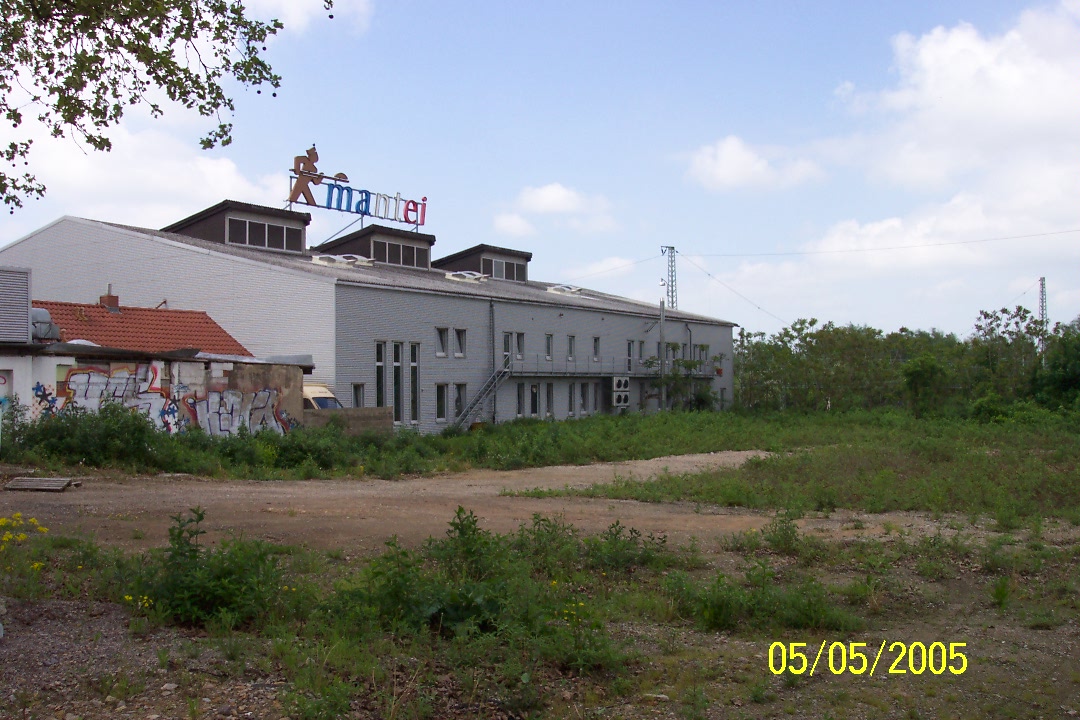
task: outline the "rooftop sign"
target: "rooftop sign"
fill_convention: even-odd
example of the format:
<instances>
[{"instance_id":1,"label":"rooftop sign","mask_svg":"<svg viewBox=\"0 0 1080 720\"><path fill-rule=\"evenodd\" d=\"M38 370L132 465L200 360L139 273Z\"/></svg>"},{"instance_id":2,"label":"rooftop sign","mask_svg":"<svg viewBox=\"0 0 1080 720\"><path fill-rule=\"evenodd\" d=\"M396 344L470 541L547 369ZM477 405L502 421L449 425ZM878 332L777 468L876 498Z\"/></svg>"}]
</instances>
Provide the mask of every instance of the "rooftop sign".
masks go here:
<instances>
[{"instance_id":1,"label":"rooftop sign","mask_svg":"<svg viewBox=\"0 0 1080 720\"><path fill-rule=\"evenodd\" d=\"M319 156L313 145L304 155L295 156L290 183L289 203L299 203L418 226L425 225L427 197L422 197L419 201L406 199L396 192L393 196L350 187L348 178L343 172L330 176L320 173L316 166ZM321 205L316 200L312 190L314 185L326 185L325 202Z\"/></svg>"}]
</instances>

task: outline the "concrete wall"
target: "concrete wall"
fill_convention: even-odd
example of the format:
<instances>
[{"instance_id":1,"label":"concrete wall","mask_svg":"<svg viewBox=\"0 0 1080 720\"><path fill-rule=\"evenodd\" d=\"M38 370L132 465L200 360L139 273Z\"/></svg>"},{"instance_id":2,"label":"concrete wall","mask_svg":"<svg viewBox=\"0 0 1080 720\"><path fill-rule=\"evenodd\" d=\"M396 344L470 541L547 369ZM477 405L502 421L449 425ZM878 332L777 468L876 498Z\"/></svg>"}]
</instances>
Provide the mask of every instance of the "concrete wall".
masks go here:
<instances>
[{"instance_id":1,"label":"concrete wall","mask_svg":"<svg viewBox=\"0 0 1080 720\"><path fill-rule=\"evenodd\" d=\"M167 299L170 308L204 310L256 356L298 354L312 354L316 366L311 380L334 383L334 279L220 253L87 220L65 217L0 250L0 264L30 267L33 272L33 299L96 303L110 282L122 305L153 307Z\"/></svg>"},{"instance_id":2,"label":"concrete wall","mask_svg":"<svg viewBox=\"0 0 1080 720\"><path fill-rule=\"evenodd\" d=\"M586 413L611 412L609 393L612 376L631 376L631 411L657 409L658 399L649 397L651 372L642 363L640 342L645 342L645 359L655 356L659 335L658 318L560 307L344 285L337 286L336 318L337 378L335 393L346 406L353 404L355 386L363 384L366 407L376 406L375 343L386 342L386 403L393 401L393 343L402 343L402 424L427 432L438 432L454 419L454 385L465 384L469 400L503 361L503 334L512 333L511 361L515 374L501 385L495 398L475 419L500 422L518 417L518 383L525 384L525 416L531 416L531 385L539 385L539 417L562 419L581 416L580 388L583 381L590 387ZM723 355L721 376L712 371L707 381L731 403L732 328L714 324L671 321L665 323L665 342L709 344L709 356ZM411 344L419 344L418 364L419 418L409 412L412 389L409 355ZM447 420L436 418L437 386L447 385ZM458 329L466 330L467 351L458 358L454 332ZM437 328L447 328L447 353L437 353ZM567 335L577 337L574 360L567 359ZM545 335L553 334L554 346L550 362L547 358ZM546 384L551 383L555 402L548 411ZM524 352L517 356L517 335L524 332ZM627 368L627 340L634 343L629 372ZM593 359L593 337L600 337L600 353ZM572 414L569 399L571 384L576 395ZM597 383L601 402L597 407Z\"/></svg>"},{"instance_id":3,"label":"concrete wall","mask_svg":"<svg viewBox=\"0 0 1080 720\"><path fill-rule=\"evenodd\" d=\"M41 355L37 356L0 356L0 376L11 373L13 387L20 403L28 407L32 418L56 414L75 406L95 413L106 402L115 402L148 415L160 429L175 433L196 425L211 435L236 434L244 424L253 432L262 428L284 433L302 417L302 371L296 366L189 361L124 362Z\"/></svg>"},{"instance_id":4,"label":"concrete wall","mask_svg":"<svg viewBox=\"0 0 1080 720\"><path fill-rule=\"evenodd\" d=\"M389 407L362 407L364 408L322 409L303 409L303 425L316 428L324 426L337 417L345 424L345 434L350 435L359 435L367 433L392 433L394 428L393 417L393 409Z\"/></svg>"}]
</instances>

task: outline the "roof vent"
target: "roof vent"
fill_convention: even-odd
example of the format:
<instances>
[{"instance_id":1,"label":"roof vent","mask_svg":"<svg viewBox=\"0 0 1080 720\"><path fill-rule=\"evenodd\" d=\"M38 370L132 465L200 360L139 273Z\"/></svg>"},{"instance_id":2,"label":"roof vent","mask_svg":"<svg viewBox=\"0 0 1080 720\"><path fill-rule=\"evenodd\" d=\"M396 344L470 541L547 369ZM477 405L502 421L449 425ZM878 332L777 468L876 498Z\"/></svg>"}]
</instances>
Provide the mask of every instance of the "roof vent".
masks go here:
<instances>
[{"instance_id":1,"label":"roof vent","mask_svg":"<svg viewBox=\"0 0 1080 720\"><path fill-rule=\"evenodd\" d=\"M43 308L31 308L32 338L33 342L38 343L48 341L58 341L60 338L60 328L52 322L51 316L48 310Z\"/></svg>"},{"instance_id":2,"label":"roof vent","mask_svg":"<svg viewBox=\"0 0 1080 720\"><path fill-rule=\"evenodd\" d=\"M569 285L552 285L547 288L548 292L571 295L580 293L581 287Z\"/></svg>"},{"instance_id":3,"label":"roof vent","mask_svg":"<svg viewBox=\"0 0 1080 720\"><path fill-rule=\"evenodd\" d=\"M373 261L363 256L352 254L337 255L325 254L316 254L311 256L313 263L331 266L345 265L346 266L371 266Z\"/></svg>"},{"instance_id":4,"label":"roof vent","mask_svg":"<svg viewBox=\"0 0 1080 720\"><path fill-rule=\"evenodd\" d=\"M445 273L447 279L463 282L469 282L478 283L486 281L489 277L482 273L474 271L453 271Z\"/></svg>"}]
</instances>

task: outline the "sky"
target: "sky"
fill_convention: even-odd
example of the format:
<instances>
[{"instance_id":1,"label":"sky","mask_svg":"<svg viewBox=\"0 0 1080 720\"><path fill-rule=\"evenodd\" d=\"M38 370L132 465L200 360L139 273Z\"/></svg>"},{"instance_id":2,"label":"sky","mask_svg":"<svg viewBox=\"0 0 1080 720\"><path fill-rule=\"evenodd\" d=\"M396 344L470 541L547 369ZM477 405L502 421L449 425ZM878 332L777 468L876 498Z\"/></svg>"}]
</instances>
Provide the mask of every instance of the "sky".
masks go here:
<instances>
[{"instance_id":1,"label":"sky","mask_svg":"<svg viewBox=\"0 0 1080 720\"><path fill-rule=\"evenodd\" d=\"M235 85L234 143L204 152L197 143L213 122L167 103L162 119L133 108L111 133L113 152L95 153L71 138L53 139L27 125L20 132L35 138L30 165L49 193L0 220L0 247L65 214L157 229L226 198L284 207L293 157L317 144L320 172L347 174L353 187L429 200L424 231L436 235L435 258L481 243L532 251L531 279L572 284L659 304L668 265L660 246L676 247L678 309L732 321L749 331L773 333L800 317L893 330L904 327L969 335L979 311L1022 305L1038 313L1040 276L1046 278L1049 320L1067 322L1080 315L1080 0L1029 4L996 0L912 0L902 3L772 0L751 3L615 1L457 4L414 0L338 0L330 13L319 0L249 0L258 18L280 17L287 27L267 45L266 57L284 80L276 97ZM313 215L309 245L339 234L358 216L302 206Z\"/></svg>"}]
</instances>

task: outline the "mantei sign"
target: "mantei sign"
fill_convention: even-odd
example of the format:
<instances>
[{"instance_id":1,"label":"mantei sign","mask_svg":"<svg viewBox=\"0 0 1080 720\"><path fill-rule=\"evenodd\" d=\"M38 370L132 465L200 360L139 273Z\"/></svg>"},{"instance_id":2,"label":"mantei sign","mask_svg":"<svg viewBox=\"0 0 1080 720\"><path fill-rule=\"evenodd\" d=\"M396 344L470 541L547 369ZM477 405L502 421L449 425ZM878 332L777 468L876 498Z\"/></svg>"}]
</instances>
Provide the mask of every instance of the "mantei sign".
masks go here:
<instances>
[{"instance_id":1,"label":"mantei sign","mask_svg":"<svg viewBox=\"0 0 1080 720\"><path fill-rule=\"evenodd\" d=\"M289 203L299 203L419 226L425 225L427 197L422 197L419 201L402 198L400 193L389 195L353 188L345 184L349 182L348 176L341 172L331 176L319 172L316 166L319 158L316 148L312 146L306 153L295 157L290 182ZM325 203L321 205L316 201L312 190L314 185L326 185Z\"/></svg>"}]
</instances>

